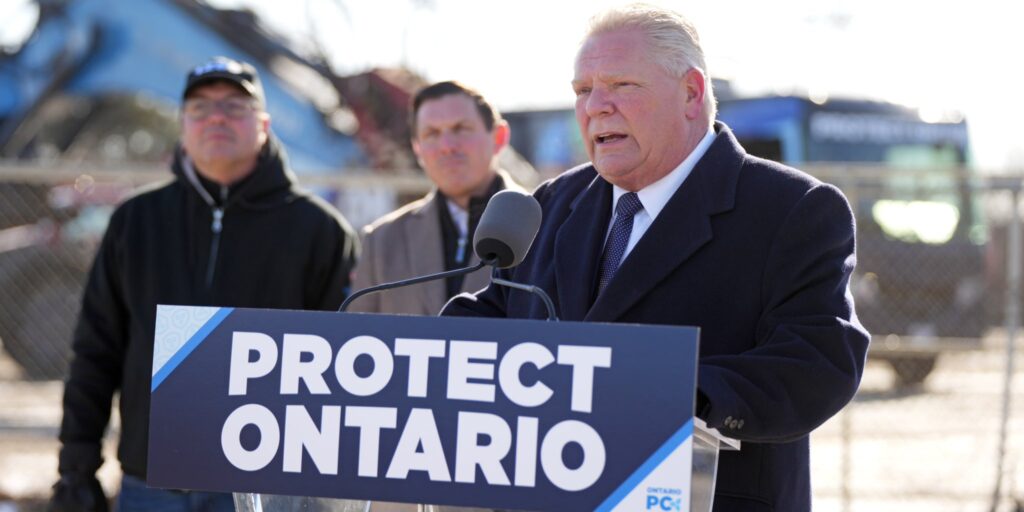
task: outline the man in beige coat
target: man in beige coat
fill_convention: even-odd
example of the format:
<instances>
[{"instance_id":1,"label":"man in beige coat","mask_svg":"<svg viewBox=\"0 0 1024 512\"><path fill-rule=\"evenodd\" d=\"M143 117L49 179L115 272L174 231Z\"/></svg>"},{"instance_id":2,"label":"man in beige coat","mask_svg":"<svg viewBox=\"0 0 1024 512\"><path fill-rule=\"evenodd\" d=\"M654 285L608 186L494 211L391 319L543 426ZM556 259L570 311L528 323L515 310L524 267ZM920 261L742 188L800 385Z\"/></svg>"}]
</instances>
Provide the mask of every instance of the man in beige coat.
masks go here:
<instances>
[{"instance_id":1,"label":"man in beige coat","mask_svg":"<svg viewBox=\"0 0 1024 512\"><path fill-rule=\"evenodd\" d=\"M424 197L406 205L372 223L364 229L363 254L355 270L353 291L379 284L473 265L479 261L472 248L473 232L487 201L497 192L507 188L520 189L505 172L497 168L497 154L508 144L510 131L496 110L476 91L457 82L447 81L433 84L421 89L413 98L411 120L412 146L421 166L436 188ZM434 281L375 293L354 300L348 311L428 315L436 315L450 297L464 291L477 291L489 283L490 268L485 268L465 276Z\"/></svg>"}]
</instances>

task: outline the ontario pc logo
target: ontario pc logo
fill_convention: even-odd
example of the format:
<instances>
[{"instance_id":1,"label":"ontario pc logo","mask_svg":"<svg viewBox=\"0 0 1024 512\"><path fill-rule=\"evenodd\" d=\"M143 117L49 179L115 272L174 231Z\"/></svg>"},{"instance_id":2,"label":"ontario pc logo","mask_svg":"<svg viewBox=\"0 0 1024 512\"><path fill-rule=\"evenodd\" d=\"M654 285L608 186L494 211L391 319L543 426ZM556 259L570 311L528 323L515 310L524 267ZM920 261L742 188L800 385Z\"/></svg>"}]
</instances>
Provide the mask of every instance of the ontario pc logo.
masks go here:
<instances>
[{"instance_id":1,"label":"ontario pc logo","mask_svg":"<svg viewBox=\"0 0 1024 512\"><path fill-rule=\"evenodd\" d=\"M681 489L675 488L650 487L647 489L646 504L646 510L651 511L678 512L682 510L682 497L683 493Z\"/></svg>"}]
</instances>

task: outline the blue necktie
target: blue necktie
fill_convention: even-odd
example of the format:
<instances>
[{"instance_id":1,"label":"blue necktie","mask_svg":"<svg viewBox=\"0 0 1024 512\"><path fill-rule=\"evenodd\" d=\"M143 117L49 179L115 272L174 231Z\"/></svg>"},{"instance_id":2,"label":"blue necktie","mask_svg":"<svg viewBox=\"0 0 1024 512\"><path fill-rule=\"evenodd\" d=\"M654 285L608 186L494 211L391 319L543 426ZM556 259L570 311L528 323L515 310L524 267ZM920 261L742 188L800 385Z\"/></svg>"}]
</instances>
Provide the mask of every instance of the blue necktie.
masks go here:
<instances>
[{"instance_id":1,"label":"blue necktie","mask_svg":"<svg viewBox=\"0 0 1024 512\"><path fill-rule=\"evenodd\" d=\"M630 192L620 197L616 206L616 218L607 239L601 262L598 293L602 292L615 274L623 258L631 235L634 215L644 208L636 193Z\"/></svg>"}]
</instances>

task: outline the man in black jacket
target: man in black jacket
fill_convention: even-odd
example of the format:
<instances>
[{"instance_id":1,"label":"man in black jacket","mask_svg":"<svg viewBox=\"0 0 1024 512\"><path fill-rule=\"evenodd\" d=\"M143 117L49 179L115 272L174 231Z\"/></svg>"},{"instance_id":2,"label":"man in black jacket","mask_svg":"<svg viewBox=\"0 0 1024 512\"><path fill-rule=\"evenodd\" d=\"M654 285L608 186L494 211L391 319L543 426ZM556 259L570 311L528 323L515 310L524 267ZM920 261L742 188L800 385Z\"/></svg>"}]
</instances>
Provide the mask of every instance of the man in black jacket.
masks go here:
<instances>
[{"instance_id":1,"label":"man in black jacket","mask_svg":"<svg viewBox=\"0 0 1024 512\"><path fill-rule=\"evenodd\" d=\"M106 510L106 499L94 474L101 464L101 440L108 423L113 395L120 392L121 437L117 455L124 473L118 510L234 510L230 494L171 491L145 487L153 337L157 304L295 309L336 309L345 297L358 250L356 235L341 215L320 199L297 188L281 147L270 133L263 92L256 70L249 64L220 57L190 71L183 96L181 144L172 166L175 180L136 195L115 210L90 273L73 342L74 355L65 388L59 466L61 477L56 486L50 510Z\"/></svg>"}]
</instances>

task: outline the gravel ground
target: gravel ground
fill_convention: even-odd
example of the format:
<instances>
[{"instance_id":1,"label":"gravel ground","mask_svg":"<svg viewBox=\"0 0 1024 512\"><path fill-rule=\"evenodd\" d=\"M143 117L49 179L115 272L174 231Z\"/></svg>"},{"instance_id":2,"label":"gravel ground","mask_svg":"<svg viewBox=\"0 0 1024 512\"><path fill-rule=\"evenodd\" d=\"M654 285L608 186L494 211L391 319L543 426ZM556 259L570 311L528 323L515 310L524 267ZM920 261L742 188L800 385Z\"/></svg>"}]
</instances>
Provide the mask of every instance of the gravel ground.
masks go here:
<instances>
[{"instance_id":1,"label":"gravel ground","mask_svg":"<svg viewBox=\"0 0 1024 512\"><path fill-rule=\"evenodd\" d=\"M61 403L63 383L58 381L32 382L21 380L19 368L0 350L0 512L19 512L43 510L52 485L57 479L57 453L59 446L56 440L61 418ZM118 489L120 476L117 464L106 463L97 475L108 495L113 495ZM116 461L116 439L108 434L104 447L104 458L108 461ZM117 422L115 417L111 431L116 429Z\"/></svg>"}]
</instances>

